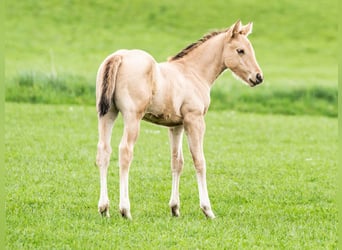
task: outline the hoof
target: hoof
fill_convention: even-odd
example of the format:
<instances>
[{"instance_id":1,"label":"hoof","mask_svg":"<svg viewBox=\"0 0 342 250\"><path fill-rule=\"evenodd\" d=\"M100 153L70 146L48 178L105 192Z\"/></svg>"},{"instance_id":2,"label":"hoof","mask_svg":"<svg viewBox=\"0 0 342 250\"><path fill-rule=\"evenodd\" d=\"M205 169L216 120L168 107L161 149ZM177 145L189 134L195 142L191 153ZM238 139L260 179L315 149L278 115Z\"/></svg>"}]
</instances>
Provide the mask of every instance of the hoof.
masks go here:
<instances>
[{"instance_id":1,"label":"hoof","mask_svg":"<svg viewBox=\"0 0 342 250\"><path fill-rule=\"evenodd\" d=\"M203 206L205 207L201 207L202 210L205 215L208 219L215 219L215 216L210 207Z\"/></svg>"},{"instance_id":2,"label":"hoof","mask_svg":"<svg viewBox=\"0 0 342 250\"><path fill-rule=\"evenodd\" d=\"M120 209L120 212L123 218L130 220L132 220L132 217L130 211L128 209L122 208L124 209Z\"/></svg>"},{"instance_id":3,"label":"hoof","mask_svg":"<svg viewBox=\"0 0 342 250\"><path fill-rule=\"evenodd\" d=\"M179 207L178 205L175 205L171 206L171 212L173 217L179 217L180 216Z\"/></svg>"},{"instance_id":4,"label":"hoof","mask_svg":"<svg viewBox=\"0 0 342 250\"><path fill-rule=\"evenodd\" d=\"M107 204L99 206L101 205L98 206L98 212L102 215L100 216L105 217L109 218L110 217L109 210L109 203Z\"/></svg>"}]
</instances>

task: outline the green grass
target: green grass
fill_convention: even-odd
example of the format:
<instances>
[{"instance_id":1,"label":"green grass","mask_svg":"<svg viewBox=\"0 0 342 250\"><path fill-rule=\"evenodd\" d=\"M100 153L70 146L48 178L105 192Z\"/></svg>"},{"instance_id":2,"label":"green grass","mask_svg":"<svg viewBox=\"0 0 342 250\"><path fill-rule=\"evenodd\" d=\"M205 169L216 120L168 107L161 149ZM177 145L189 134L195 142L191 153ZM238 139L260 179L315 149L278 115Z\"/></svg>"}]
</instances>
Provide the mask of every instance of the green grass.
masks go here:
<instances>
[{"instance_id":1,"label":"green grass","mask_svg":"<svg viewBox=\"0 0 342 250\"><path fill-rule=\"evenodd\" d=\"M130 174L130 185L133 222L121 218L118 212L118 187L117 149L122 130L121 116L115 125L112 142L113 152L109 174L109 194L111 202L111 219L102 219L97 213L97 203L99 195L99 182L98 169L94 166L97 140L97 125L95 107L59 105L38 105L6 103L5 129L6 199L7 249L114 249L118 248L151 249L336 249L337 237L337 207L335 203L336 178L337 126L336 119L316 116L294 116L268 115L210 111L206 117L207 129L205 140L205 148L208 170L208 186L213 208L218 218L212 221L206 219L200 210L195 175L187 147L184 141L185 167L181 182L181 218L171 218L168 203L171 188L170 163L167 129L143 122L139 139L135 149L135 156Z\"/></svg>"},{"instance_id":2,"label":"green grass","mask_svg":"<svg viewBox=\"0 0 342 250\"><path fill-rule=\"evenodd\" d=\"M53 69L62 73L73 73L86 76L93 79L99 64L112 51L122 48L139 48L147 50L159 60L164 60L199 38L209 30L227 27L240 18L243 22L254 21L255 25L251 40L255 45L258 58L268 80L291 76L310 75L314 78L327 78L335 80L337 74L330 69L336 70L337 34L337 0L321 1L306 1L286 0L270 2L263 4L256 0L236 1L221 1L191 0L184 2L147 0L143 2L139 0L113 2L105 0L95 1L35 1L29 0L24 2L12 1L6 2L6 70L9 76L14 76L19 72L29 69L40 72L48 72Z\"/></svg>"},{"instance_id":3,"label":"green grass","mask_svg":"<svg viewBox=\"0 0 342 250\"><path fill-rule=\"evenodd\" d=\"M148 0L116 1L35 1L6 1L6 100L13 102L92 104L96 73L99 65L107 55L118 49L125 48L137 48L146 50L159 61L165 61L167 57L175 54L210 30L227 27L240 18L244 23L254 21L253 34L249 37L255 49L258 61L264 71L265 83L257 94L241 85L228 72L221 76L214 87L215 98L212 109L221 109L267 113L296 114L308 114L337 116L337 6L337 0L319 1L306 1L286 0L261 3L257 0L235 1L224 1L190 0L185 2ZM51 85L51 75L54 78Z\"/></svg>"},{"instance_id":4,"label":"green grass","mask_svg":"<svg viewBox=\"0 0 342 250\"><path fill-rule=\"evenodd\" d=\"M39 103L60 104L70 104L95 105L95 84L92 85L88 84L84 77L72 75L64 75L60 76L51 74L40 74L31 71L27 72L23 72L15 78L12 84L7 85L6 92L6 100L13 102Z\"/></svg>"},{"instance_id":5,"label":"green grass","mask_svg":"<svg viewBox=\"0 0 342 250\"><path fill-rule=\"evenodd\" d=\"M248 88L242 85L225 86L221 83L220 86L214 87L211 94L211 100L212 98L210 109L215 110L232 110L257 113L279 114L296 115L320 115L333 117L337 117L338 110L337 101L338 99L336 86L320 86L316 85L312 86L293 86L289 88L288 86L279 86L275 88L268 85L261 85L256 88Z\"/></svg>"}]
</instances>

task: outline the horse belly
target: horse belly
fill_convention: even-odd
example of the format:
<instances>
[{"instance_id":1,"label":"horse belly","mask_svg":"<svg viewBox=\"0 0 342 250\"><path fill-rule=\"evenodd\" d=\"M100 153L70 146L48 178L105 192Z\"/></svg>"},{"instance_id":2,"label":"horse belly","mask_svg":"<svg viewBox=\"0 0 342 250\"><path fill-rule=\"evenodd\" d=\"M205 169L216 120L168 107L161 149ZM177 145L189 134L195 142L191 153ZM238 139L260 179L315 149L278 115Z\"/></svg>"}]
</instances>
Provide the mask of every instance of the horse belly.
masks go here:
<instances>
[{"instance_id":1,"label":"horse belly","mask_svg":"<svg viewBox=\"0 0 342 250\"><path fill-rule=\"evenodd\" d=\"M144 114L143 120L156 124L164 126L171 127L178 126L183 124L183 121L181 117L173 114L166 114L162 113L158 114L155 114L148 112Z\"/></svg>"}]
</instances>

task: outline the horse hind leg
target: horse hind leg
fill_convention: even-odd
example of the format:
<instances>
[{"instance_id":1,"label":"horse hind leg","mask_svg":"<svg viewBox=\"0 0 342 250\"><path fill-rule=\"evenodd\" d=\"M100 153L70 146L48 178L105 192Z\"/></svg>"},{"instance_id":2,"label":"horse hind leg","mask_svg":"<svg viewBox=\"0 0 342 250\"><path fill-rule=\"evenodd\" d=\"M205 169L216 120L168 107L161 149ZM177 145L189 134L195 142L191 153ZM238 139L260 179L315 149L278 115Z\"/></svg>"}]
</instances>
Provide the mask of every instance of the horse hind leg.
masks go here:
<instances>
[{"instance_id":1,"label":"horse hind leg","mask_svg":"<svg viewBox=\"0 0 342 250\"><path fill-rule=\"evenodd\" d=\"M98 116L98 122L99 142L98 140L96 163L99 169L100 175L100 196L98 204L98 212L103 216L110 217L109 210L109 201L107 187L107 176L108 168L110 160L110 156L112 151L110 143L111 139L112 130L114 122L118 115L118 111L111 109L108 113L103 116Z\"/></svg>"},{"instance_id":2,"label":"horse hind leg","mask_svg":"<svg viewBox=\"0 0 342 250\"><path fill-rule=\"evenodd\" d=\"M119 156L120 178L120 200L119 207L122 217L129 219L132 219L130 211L129 190L128 186L129 182L129 170L133 157L134 145L138 137L140 128L140 116L133 112L126 114L128 113L123 114L124 126L124 130L122 138L119 147Z\"/></svg>"}]
</instances>

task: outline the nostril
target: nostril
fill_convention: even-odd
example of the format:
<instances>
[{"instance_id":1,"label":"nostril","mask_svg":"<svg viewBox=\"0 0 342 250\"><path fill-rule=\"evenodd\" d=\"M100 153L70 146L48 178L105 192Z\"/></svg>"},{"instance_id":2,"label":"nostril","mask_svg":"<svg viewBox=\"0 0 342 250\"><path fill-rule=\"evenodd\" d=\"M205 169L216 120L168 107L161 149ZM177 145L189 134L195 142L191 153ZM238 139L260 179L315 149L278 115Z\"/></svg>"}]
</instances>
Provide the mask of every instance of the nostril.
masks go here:
<instances>
[{"instance_id":1,"label":"nostril","mask_svg":"<svg viewBox=\"0 0 342 250\"><path fill-rule=\"evenodd\" d=\"M258 83L260 83L264 80L263 79L260 73L257 73L256 75L256 79Z\"/></svg>"}]
</instances>

